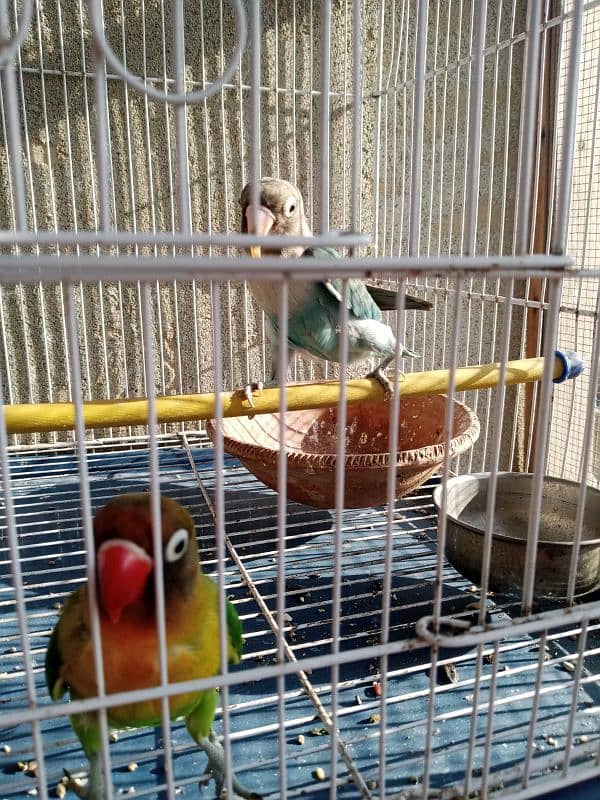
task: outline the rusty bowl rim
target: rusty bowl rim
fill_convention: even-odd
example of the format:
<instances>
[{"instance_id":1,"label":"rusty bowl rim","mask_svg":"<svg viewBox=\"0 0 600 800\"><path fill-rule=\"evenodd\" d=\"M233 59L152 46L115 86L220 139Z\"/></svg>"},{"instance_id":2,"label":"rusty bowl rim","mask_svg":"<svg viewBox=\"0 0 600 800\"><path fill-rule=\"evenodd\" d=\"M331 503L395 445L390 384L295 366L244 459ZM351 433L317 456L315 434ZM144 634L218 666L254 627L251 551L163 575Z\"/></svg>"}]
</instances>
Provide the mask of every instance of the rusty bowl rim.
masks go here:
<instances>
[{"instance_id":1,"label":"rusty bowl rim","mask_svg":"<svg viewBox=\"0 0 600 800\"><path fill-rule=\"evenodd\" d=\"M446 516L448 521L456 527L472 533L481 538L485 538L485 530L478 527L447 512ZM450 478L447 482L447 492L454 485L467 479L489 479L490 472L482 472L480 473L470 473ZM523 547L527 547L527 539L492 532L492 538ZM574 542L566 542L538 539L538 545L547 548L568 549L574 547ZM577 482L545 475L544 482L549 481L567 486L580 486ZM525 473L506 471L499 471L496 477L501 478L507 476L533 478L534 474L529 472ZM439 514L441 507L441 494L443 486L441 484L434 489L433 496L433 502ZM581 549L600 546L600 538L580 541ZM585 491L600 496L600 490L588 485Z\"/></svg>"},{"instance_id":2,"label":"rusty bowl rim","mask_svg":"<svg viewBox=\"0 0 600 800\"><path fill-rule=\"evenodd\" d=\"M435 467L444 461L445 442L397 452L396 467ZM262 445L246 443L227 435L224 430L223 435L224 445L228 452L241 459L260 460L264 464L276 465L279 450ZM469 420L467 430L450 439L450 457L454 457L469 450L478 439L480 432L480 422L475 412L463 403L454 399L454 406L465 412ZM286 450L287 464L300 467L309 464L320 471L330 471L337 465L337 453L318 454L310 453L290 452ZM348 469L381 469L389 466L390 458L388 453L377 453L345 454L344 467ZM214 444L214 419L206 420L206 430L209 437ZM223 418L224 429L229 420L242 418ZM439 394L433 396L448 399L447 395Z\"/></svg>"}]
</instances>

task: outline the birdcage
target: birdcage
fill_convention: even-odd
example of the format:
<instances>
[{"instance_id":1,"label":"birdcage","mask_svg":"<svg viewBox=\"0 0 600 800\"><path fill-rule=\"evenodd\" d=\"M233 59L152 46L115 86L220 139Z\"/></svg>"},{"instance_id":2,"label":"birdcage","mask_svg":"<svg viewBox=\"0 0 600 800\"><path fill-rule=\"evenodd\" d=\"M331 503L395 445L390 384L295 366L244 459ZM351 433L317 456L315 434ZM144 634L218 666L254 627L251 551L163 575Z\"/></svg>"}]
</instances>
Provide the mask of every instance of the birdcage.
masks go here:
<instances>
[{"instance_id":1,"label":"birdcage","mask_svg":"<svg viewBox=\"0 0 600 800\"><path fill-rule=\"evenodd\" d=\"M168 697L219 687L214 733L224 746L226 796L233 795L233 776L262 797L531 798L574 784L596 797L600 772L599 302L600 248L600 5L594 0L381 0L271 0L173 0L1 0L0 295L0 459L2 470L0 560L0 798L65 796L64 770L82 776L88 767L68 714L88 712L98 720L107 799L124 794L155 798L216 794L204 757L180 721L168 721ZM69 595L87 581L97 585L92 517L110 498L131 491L150 492L155 556L161 564L159 493L179 501L195 520L203 571L219 585L220 665L216 675L169 681L164 587L159 571L154 581L160 681L116 695L106 692L97 596L89 592L96 694L52 703L43 673L48 640ZM367 375L375 361L351 362L347 336L330 360L311 360L296 346L287 373L288 319L298 283L339 280L339 332L349 330L349 278L399 292L396 309L383 318L417 357L394 360L391 398ZM250 209L261 206L259 178L268 174L298 186L314 238L241 232L240 191L251 181ZM162 723L109 734L110 711L121 704L160 700ZM243 622L244 650L240 666L227 665L225 597ZM276 329L251 292L255 281L269 282L277 302ZM244 398L243 386L268 379L275 360L280 382ZM405 309L405 292L432 303L427 313ZM401 490L395 474L416 464L422 472ZM313 251L314 257L281 258L285 245ZM578 358L586 364L583 375L559 384ZM133 638L121 643L133 664L141 657ZM327 448L314 433L315 420L326 420ZM366 480L380 470L377 492ZM387 446L371 444L384 431Z\"/></svg>"}]
</instances>

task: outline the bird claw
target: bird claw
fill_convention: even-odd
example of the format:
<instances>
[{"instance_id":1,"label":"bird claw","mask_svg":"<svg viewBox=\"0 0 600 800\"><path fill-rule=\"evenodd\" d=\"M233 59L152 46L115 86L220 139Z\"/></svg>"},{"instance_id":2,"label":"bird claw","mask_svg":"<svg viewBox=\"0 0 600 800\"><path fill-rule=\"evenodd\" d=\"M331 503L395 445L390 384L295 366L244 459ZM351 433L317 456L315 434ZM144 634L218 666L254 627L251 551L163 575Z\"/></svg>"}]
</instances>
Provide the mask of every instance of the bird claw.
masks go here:
<instances>
[{"instance_id":1,"label":"bird claw","mask_svg":"<svg viewBox=\"0 0 600 800\"><path fill-rule=\"evenodd\" d=\"M439 672L440 679L444 682L448 682L453 684L457 684L460 679L458 670L455 664L449 663L442 666Z\"/></svg>"},{"instance_id":2,"label":"bird claw","mask_svg":"<svg viewBox=\"0 0 600 800\"><path fill-rule=\"evenodd\" d=\"M243 393L246 400L251 407L255 406L253 395L255 392L259 394L263 391L264 385L262 381L252 382L247 383L243 389Z\"/></svg>"},{"instance_id":3,"label":"bird claw","mask_svg":"<svg viewBox=\"0 0 600 800\"><path fill-rule=\"evenodd\" d=\"M243 394L245 400L246 400L250 407L254 408L255 406L253 395L255 392L259 394L263 391L264 385L262 381L256 382L250 382L246 384L242 390L240 390ZM253 419L255 415L250 413L248 416L249 419Z\"/></svg>"},{"instance_id":4,"label":"bird claw","mask_svg":"<svg viewBox=\"0 0 600 800\"><path fill-rule=\"evenodd\" d=\"M65 768L63 768L63 773L64 777L62 782L66 790L71 790L82 800L87 800L89 793L89 788L87 783L83 783L78 779L72 776L70 772Z\"/></svg>"},{"instance_id":5,"label":"bird claw","mask_svg":"<svg viewBox=\"0 0 600 800\"><path fill-rule=\"evenodd\" d=\"M383 367L379 364L372 372L368 373L366 377L375 379L379 382L383 389L384 393L384 400L388 401L394 396L394 387L386 375ZM399 379L402 383L406 378L405 373L400 370L398 373Z\"/></svg>"},{"instance_id":6,"label":"bird claw","mask_svg":"<svg viewBox=\"0 0 600 800\"><path fill-rule=\"evenodd\" d=\"M372 378L378 381L382 387L384 392L384 400L389 401L393 395L394 391L391 383L385 374L384 370L379 366L369 373L368 372L367 378Z\"/></svg>"},{"instance_id":7,"label":"bird claw","mask_svg":"<svg viewBox=\"0 0 600 800\"><path fill-rule=\"evenodd\" d=\"M198 742L207 755L208 761L204 774L211 774L215 781L216 795L217 800L222 800L227 797L226 784L224 769L224 754L222 745L213 732L211 731L208 737ZM247 789L232 774L232 782L233 796L244 798L244 800L262 800L262 795Z\"/></svg>"},{"instance_id":8,"label":"bird claw","mask_svg":"<svg viewBox=\"0 0 600 800\"><path fill-rule=\"evenodd\" d=\"M63 772L64 776L62 782L66 790L72 790L82 800L105 800L105 785L102 765L101 760L98 754L92 754L89 758L89 770L87 775L87 779L84 783L78 779L73 777L67 769L63 768Z\"/></svg>"}]
</instances>

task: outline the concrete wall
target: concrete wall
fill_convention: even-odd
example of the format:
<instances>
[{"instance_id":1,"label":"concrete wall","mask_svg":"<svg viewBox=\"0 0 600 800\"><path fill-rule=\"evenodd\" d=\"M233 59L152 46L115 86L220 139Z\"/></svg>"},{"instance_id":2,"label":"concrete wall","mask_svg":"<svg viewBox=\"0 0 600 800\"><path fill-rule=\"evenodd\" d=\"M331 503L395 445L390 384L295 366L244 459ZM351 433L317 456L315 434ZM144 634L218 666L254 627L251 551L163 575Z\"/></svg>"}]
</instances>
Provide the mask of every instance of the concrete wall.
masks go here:
<instances>
[{"instance_id":1,"label":"concrete wall","mask_svg":"<svg viewBox=\"0 0 600 800\"><path fill-rule=\"evenodd\" d=\"M31 227L95 229L99 223L94 148L97 130L93 94L91 37L80 5L53 1L39 6L18 68L23 142L23 163ZM373 235L372 255L407 253L408 241L416 3L364 3L361 229ZM320 46L319 3L305 0L262 3L261 170L296 181L303 191L311 219L318 219ZM444 0L429 7L421 237L422 253L461 252L469 145L467 137L471 6ZM524 30L525 2L505 0L487 3L486 56L477 252L510 252L513 235L523 41L493 48ZM173 112L163 104L148 101L110 76L108 83L112 184L109 188L115 226L122 230L171 230L180 224L175 194L177 153ZM190 213L194 230L235 231L239 226L238 193L247 178L251 140L249 125L249 51L230 87L188 111L188 148ZM10 402L68 400L69 387L60 286L2 287L0 301L2 318L0 366ZM118 397L145 393L138 286L102 283L76 289L84 384L87 398ZM206 391L213 387L211 286L203 282L175 285L166 278L154 288L156 361L153 375L159 393ZM352 3L332 1L331 226L349 228L351 148ZM171 72L170 20L162 20L159 0L135 2L105 2L108 40L134 73L160 79ZM225 385L236 386L260 374L269 353L260 316L242 284L224 284L221 298ZM204 0L202 7L186 3L189 88L216 77L233 46L233 19L230 4ZM463 321L459 336L459 363L484 363L494 358L503 309L492 297L504 288L479 279L468 282L463 299ZM424 353L415 369L438 367L448 362L454 282L419 279L420 293L436 301L436 314L407 320L406 339ZM0 150L0 226L13 225L10 182L4 147ZM489 396L483 393L465 399L478 410L486 433ZM513 314L512 355L519 353L523 318L517 308ZM321 369L298 361L292 376L297 379L322 375ZM508 399L511 424L515 411L515 392ZM474 463L484 463L483 436ZM508 456L512 424L506 435Z\"/></svg>"}]
</instances>

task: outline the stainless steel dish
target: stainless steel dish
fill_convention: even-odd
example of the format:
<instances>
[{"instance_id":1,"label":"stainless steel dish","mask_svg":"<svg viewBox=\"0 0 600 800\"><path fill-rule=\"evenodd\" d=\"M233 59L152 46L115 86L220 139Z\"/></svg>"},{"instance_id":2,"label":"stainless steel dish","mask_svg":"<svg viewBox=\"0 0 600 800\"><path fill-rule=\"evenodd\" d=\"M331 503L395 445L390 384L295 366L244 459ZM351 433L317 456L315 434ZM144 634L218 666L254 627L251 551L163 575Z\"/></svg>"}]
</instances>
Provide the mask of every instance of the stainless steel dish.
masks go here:
<instances>
[{"instance_id":1,"label":"stainless steel dish","mask_svg":"<svg viewBox=\"0 0 600 800\"><path fill-rule=\"evenodd\" d=\"M489 589L500 592L518 592L522 589L525 563L529 512L533 475L525 473L499 473L498 478L493 531ZM566 597L574 533L579 484L555 478L545 478L544 483L536 567L535 593L537 597ZM489 473L481 473L453 478L448 481L446 557L456 569L475 584L480 585L484 539ZM587 487L581 544L576 573L576 594L584 594L600 587L600 491ZM442 487L438 486L434 492L434 502L439 512Z\"/></svg>"}]
</instances>

